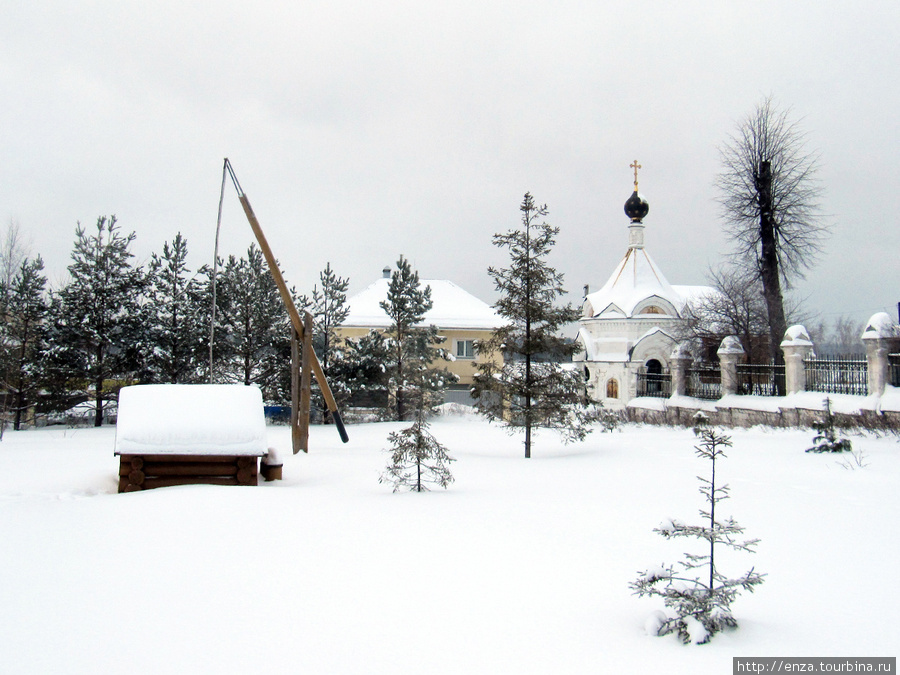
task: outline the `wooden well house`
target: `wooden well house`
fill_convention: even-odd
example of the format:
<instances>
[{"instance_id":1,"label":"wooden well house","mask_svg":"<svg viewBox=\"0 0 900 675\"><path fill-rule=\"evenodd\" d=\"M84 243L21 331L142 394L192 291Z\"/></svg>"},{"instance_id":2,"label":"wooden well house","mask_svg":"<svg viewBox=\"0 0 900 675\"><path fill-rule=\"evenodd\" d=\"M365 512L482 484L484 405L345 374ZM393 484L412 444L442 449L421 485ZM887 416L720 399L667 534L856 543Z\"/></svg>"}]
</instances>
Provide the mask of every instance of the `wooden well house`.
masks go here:
<instances>
[{"instance_id":1,"label":"wooden well house","mask_svg":"<svg viewBox=\"0 0 900 675\"><path fill-rule=\"evenodd\" d=\"M115 446L115 454L119 456L119 493L160 487L193 484L236 485L257 485L259 471L259 459L267 454L267 439L261 391L255 386L198 384L194 385L138 385L126 387L120 391Z\"/></svg>"}]
</instances>

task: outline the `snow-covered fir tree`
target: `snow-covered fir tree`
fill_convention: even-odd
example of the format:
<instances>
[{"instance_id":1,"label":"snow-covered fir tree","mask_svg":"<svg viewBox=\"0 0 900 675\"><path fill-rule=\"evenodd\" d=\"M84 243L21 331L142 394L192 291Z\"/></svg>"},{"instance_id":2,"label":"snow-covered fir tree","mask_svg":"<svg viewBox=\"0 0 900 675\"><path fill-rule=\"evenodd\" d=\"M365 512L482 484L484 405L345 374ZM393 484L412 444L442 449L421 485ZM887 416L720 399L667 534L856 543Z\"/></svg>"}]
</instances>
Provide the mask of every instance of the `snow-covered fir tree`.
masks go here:
<instances>
[{"instance_id":1,"label":"snow-covered fir tree","mask_svg":"<svg viewBox=\"0 0 900 675\"><path fill-rule=\"evenodd\" d=\"M395 492L405 489L419 492L429 490L428 485L436 485L446 489L453 479L448 465L455 460L448 455L445 447L430 433L425 411L419 408L416 413L414 422L410 427L390 434L388 440L392 447L390 461L385 471L379 479L379 483L388 483L392 485Z\"/></svg>"},{"instance_id":2,"label":"snow-covered fir tree","mask_svg":"<svg viewBox=\"0 0 900 675\"><path fill-rule=\"evenodd\" d=\"M561 433L565 441L580 440L590 431L590 411L586 409L584 385L577 373L563 368L560 362L568 360L579 349L577 345L562 338L558 332L564 325L579 318L579 312L570 305L557 306L558 299L564 294L563 275L548 264L547 259L559 231L542 220L548 214L546 205L537 205L530 193L526 193L521 206L521 227L493 236L493 245L509 250L510 264L505 268L490 267L488 272L501 296L493 306L506 322L489 341L477 346L478 350L502 352L504 356L502 363L484 362L475 378L473 393L479 412L492 419L505 421L512 431L524 430L525 458L531 457L532 430L539 427L555 429Z\"/></svg>"},{"instance_id":3,"label":"snow-covered fir tree","mask_svg":"<svg viewBox=\"0 0 900 675\"><path fill-rule=\"evenodd\" d=\"M393 322L387 331L388 343L391 355L389 374L389 385L392 402L391 408L395 420L408 420L412 412L422 409L429 409L441 401L443 391L448 384L455 382L458 378L445 369L436 368L432 365L435 360L448 357L445 350L436 347L441 341L434 326L421 327L425 314L432 308L431 287L421 288L418 272L412 270L410 263L401 255L391 276L387 298L379 304Z\"/></svg>"},{"instance_id":4,"label":"snow-covered fir tree","mask_svg":"<svg viewBox=\"0 0 900 675\"><path fill-rule=\"evenodd\" d=\"M207 375L208 319L210 308L202 291L202 284L191 276L187 264L187 241L179 232L171 243L164 243L161 256L153 252L148 267L148 284L146 293L145 314L147 324L145 382L172 383L191 383L205 380Z\"/></svg>"},{"instance_id":5,"label":"snow-covered fir tree","mask_svg":"<svg viewBox=\"0 0 900 675\"><path fill-rule=\"evenodd\" d=\"M349 279L338 276L327 262L326 268L319 275L320 286L314 286L311 296L302 295L299 299L298 303L313 315L313 347L339 408L347 400L351 391L343 376L345 372L339 365L344 359L344 343L336 329L345 321L350 307L346 304ZM330 414L326 403L319 389L318 384L313 382L313 405L321 411L324 421L328 423Z\"/></svg>"},{"instance_id":6,"label":"snow-covered fir tree","mask_svg":"<svg viewBox=\"0 0 900 675\"><path fill-rule=\"evenodd\" d=\"M219 272L216 285L216 318L214 352L214 377L215 381L257 385L262 389L265 400L280 403L288 401L290 389L290 320L279 293L260 249L254 243L248 250L246 258L229 257Z\"/></svg>"},{"instance_id":7,"label":"snow-covered fir tree","mask_svg":"<svg viewBox=\"0 0 900 675\"><path fill-rule=\"evenodd\" d=\"M347 389L354 403L363 407L383 407L387 405L389 377L387 365L391 359L392 353L384 334L377 330L371 330L365 335L358 338L349 338L345 340L339 359L332 363L333 377Z\"/></svg>"},{"instance_id":8,"label":"snow-covered fir tree","mask_svg":"<svg viewBox=\"0 0 900 675\"><path fill-rule=\"evenodd\" d=\"M653 628L658 635L677 633L684 643L707 643L715 633L727 627L737 627L737 622L731 613L731 605L741 590L753 591L754 587L762 583L765 575L757 573L754 568L736 578L725 576L718 568L716 559L717 547L752 552L759 539L743 540L737 538L745 530L730 517L724 519L716 512L720 502L728 497L728 486L716 483L716 460L725 457L724 448L733 446L730 437L705 425L702 416L694 430L700 441L695 448L697 456L710 461L710 478L698 477L701 492L708 506L699 512L705 523L701 525L689 525L675 519L668 519L653 530L668 539L684 537L698 539L706 546L702 553L686 553L678 565L663 565L640 572L637 580L629 585L636 595L661 597L670 614L652 618Z\"/></svg>"},{"instance_id":9,"label":"snow-covered fir tree","mask_svg":"<svg viewBox=\"0 0 900 675\"><path fill-rule=\"evenodd\" d=\"M7 283L6 278L0 279L0 355L6 395L7 410L12 410L14 429L20 430L25 411L37 402L39 392L44 386L46 378L45 368L46 332L45 321L50 306L46 291L46 277L43 273L44 266L41 256L32 259L23 259L17 270Z\"/></svg>"},{"instance_id":10,"label":"snow-covered fir tree","mask_svg":"<svg viewBox=\"0 0 900 675\"><path fill-rule=\"evenodd\" d=\"M852 451L852 442L847 438L843 437L839 437L835 423L835 417L832 411L830 398L826 397L824 400L824 417L812 423L812 427L816 433L813 440L813 446L807 449L806 452L822 453L827 452L837 452Z\"/></svg>"},{"instance_id":11,"label":"snow-covered fir tree","mask_svg":"<svg viewBox=\"0 0 900 675\"><path fill-rule=\"evenodd\" d=\"M79 223L76 229L76 238L69 271L70 282L54 297L48 338L52 345L49 356L56 386L65 388L73 399L88 397L94 402L94 425L101 426L105 403L114 399L121 384L133 380L140 367L140 345L143 341L141 298L145 285L145 276L141 268L132 264L133 255L129 249L135 237L134 233L123 235L115 217L100 216L97 221L95 233L89 235Z\"/></svg>"}]
</instances>

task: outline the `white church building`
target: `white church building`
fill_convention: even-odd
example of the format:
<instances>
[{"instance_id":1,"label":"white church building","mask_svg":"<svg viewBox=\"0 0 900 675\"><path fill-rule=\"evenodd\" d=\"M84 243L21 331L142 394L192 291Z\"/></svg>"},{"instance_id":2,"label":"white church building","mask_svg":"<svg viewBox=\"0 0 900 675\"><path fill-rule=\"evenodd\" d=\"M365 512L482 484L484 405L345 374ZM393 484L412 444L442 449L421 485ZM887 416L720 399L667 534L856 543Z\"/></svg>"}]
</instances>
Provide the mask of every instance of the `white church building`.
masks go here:
<instances>
[{"instance_id":1,"label":"white church building","mask_svg":"<svg viewBox=\"0 0 900 675\"><path fill-rule=\"evenodd\" d=\"M583 351L575 357L578 366L582 366L588 393L609 408L621 408L638 395L657 394L668 389L669 359L676 345L676 327L686 304L693 298L715 292L710 286L671 285L645 246L643 220L649 211L649 205L639 193L635 161L634 192L625 204L625 212L630 220L628 227L628 247L623 257L604 285L596 292L586 291L577 339Z\"/></svg>"}]
</instances>

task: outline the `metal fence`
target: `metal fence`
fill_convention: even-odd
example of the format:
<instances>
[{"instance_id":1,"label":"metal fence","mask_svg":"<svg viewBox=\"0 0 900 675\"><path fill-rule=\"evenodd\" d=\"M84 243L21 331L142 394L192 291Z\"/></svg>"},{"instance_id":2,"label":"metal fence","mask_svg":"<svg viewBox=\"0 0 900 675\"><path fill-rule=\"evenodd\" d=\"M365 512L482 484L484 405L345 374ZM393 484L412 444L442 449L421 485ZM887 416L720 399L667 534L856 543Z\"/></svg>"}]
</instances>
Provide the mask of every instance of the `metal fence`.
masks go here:
<instances>
[{"instance_id":1,"label":"metal fence","mask_svg":"<svg viewBox=\"0 0 900 675\"><path fill-rule=\"evenodd\" d=\"M774 396L784 395L785 389L785 365L770 364L737 364L736 368L737 382L737 395Z\"/></svg>"},{"instance_id":2,"label":"metal fence","mask_svg":"<svg viewBox=\"0 0 900 675\"><path fill-rule=\"evenodd\" d=\"M889 354L889 382L892 387L900 387L900 354L895 353L893 354Z\"/></svg>"},{"instance_id":3,"label":"metal fence","mask_svg":"<svg viewBox=\"0 0 900 675\"><path fill-rule=\"evenodd\" d=\"M806 390L827 393L859 395L867 396L867 361L858 357L830 356L821 358L809 359L805 361L806 381Z\"/></svg>"},{"instance_id":4,"label":"metal fence","mask_svg":"<svg viewBox=\"0 0 900 675\"><path fill-rule=\"evenodd\" d=\"M692 397L710 400L716 400L721 398L721 373L719 365L707 364L697 364L687 369L685 376L685 395Z\"/></svg>"},{"instance_id":5,"label":"metal fence","mask_svg":"<svg viewBox=\"0 0 900 675\"><path fill-rule=\"evenodd\" d=\"M637 397L669 398L671 391L671 376L669 372L665 371L661 373L649 373L642 368L637 371Z\"/></svg>"}]
</instances>

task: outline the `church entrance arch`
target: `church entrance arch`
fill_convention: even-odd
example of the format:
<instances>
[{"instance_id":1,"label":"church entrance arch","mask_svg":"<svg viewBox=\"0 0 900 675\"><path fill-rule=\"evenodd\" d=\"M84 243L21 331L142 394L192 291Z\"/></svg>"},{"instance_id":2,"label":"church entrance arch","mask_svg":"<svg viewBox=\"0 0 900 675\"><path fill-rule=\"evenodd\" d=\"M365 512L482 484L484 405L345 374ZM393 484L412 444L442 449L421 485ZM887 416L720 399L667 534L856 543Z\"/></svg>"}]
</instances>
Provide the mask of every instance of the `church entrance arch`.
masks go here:
<instances>
[{"instance_id":1,"label":"church entrance arch","mask_svg":"<svg viewBox=\"0 0 900 675\"><path fill-rule=\"evenodd\" d=\"M647 377L647 394L652 395L658 394L662 391L663 369L662 363L656 359L650 359L645 364L645 370Z\"/></svg>"}]
</instances>

